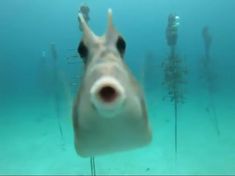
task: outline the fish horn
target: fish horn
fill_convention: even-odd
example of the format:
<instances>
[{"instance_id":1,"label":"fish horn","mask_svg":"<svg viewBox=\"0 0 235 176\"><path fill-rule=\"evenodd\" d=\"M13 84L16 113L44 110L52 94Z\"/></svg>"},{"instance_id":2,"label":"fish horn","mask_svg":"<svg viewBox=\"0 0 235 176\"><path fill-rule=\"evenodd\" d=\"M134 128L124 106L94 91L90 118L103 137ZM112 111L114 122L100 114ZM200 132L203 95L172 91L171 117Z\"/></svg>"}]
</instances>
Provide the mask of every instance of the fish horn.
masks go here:
<instances>
[{"instance_id":1,"label":"fish horn","mask_svg":"<svg viewBox=\"0 0 235 176\"><path fill-rule=\"evenodd\" d=\"M112 9L110 7L108 10L108 32L110 32L114 30L113 23L112 13Z\"/></svg>"},{"instance_id":2,"label":"fish horn","mask_svg":"<svg viewBox=\"0 0 235 176\"><path fill-rule=\"evenodd\" d=\"M78 15L78 19L83 31L84 35L84 42L85 42L89 43L94 41L95 35L91 29L90 29L85 20L82 14L83 13L79 13Z\"/></svg>"},{"instance_id":3,"label":"fish horn","mask_svg":"<svg viewBox=\"0 0 235 176\"><path fill-rule=\"evenodd\" d=\"M112 8L108 9L108 27L106 35L107 42L108 41L112 42L115 38L117 35L117 33L115 29L113 24L112 9L110 9Z\"/></svg>"}]
</instances>

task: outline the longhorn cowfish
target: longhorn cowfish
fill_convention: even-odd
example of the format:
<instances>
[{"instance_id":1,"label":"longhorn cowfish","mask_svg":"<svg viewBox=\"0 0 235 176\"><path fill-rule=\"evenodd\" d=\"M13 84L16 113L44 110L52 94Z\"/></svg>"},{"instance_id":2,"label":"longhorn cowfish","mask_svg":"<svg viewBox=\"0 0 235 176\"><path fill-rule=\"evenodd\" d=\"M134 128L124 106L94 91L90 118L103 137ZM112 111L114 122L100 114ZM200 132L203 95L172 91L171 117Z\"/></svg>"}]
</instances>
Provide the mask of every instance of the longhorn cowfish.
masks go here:
<instances>
[{"instance_id":1,"label":"longhorn cowfish","mask_svg":"<svg viewBox=\"0 0 235 176\"><path fill-rule=\"evenodd\" d=\"M87 24L81 13L79 13L78 17L82 27L83 35L78 48L78 52L84 63L85 69L77 95L73 107L73 120L75 147L78 154L83 157L88 157L107 154L116 152L129 150L144 146L150 143L152 138L152 134L147 114L147 110L144 95L137 82L124 62L124 55L126 47L125 41L121 35L115 29L112 22L112 10L108 9L108 29L103 36L96 36Z\"/></svg>"}]
</instances>

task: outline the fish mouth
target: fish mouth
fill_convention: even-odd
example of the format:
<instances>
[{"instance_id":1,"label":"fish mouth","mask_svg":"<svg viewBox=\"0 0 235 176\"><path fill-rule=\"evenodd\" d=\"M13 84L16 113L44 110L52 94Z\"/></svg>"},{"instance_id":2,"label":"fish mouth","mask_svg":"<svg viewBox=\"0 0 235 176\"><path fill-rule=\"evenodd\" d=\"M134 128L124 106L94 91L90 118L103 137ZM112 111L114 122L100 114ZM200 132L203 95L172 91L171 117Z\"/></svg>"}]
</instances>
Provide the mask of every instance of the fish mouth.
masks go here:
<instances>
[{"instance_id":1,"label":"fish mouth","mask_svg":"<svg viewBox=\"0 0 235 176\"><path fill-rule=\"evenodd\" d=\"M105 86L101 87L98 93L98 95L103 102L108 103L112 103L118 96L118 92L115 87L114 87L111 85L103 85Z\"/></svg>"},{"instance_id":2,"label":"fish mouth","mask_svg":"<svg viewBox=\"0 0 235 176\"><path fill-rule=\"evenodd\" d=\"M91 88L90 93L91 101L96 108L102 115L103 116L107 117L108 116L112 116L117 113L120 109L121 106L124 102L126 98L125 92L124 88L119 81L112 77L111 77L106 76L99 79L95 82Z\"/></svg>"}]
</instances>

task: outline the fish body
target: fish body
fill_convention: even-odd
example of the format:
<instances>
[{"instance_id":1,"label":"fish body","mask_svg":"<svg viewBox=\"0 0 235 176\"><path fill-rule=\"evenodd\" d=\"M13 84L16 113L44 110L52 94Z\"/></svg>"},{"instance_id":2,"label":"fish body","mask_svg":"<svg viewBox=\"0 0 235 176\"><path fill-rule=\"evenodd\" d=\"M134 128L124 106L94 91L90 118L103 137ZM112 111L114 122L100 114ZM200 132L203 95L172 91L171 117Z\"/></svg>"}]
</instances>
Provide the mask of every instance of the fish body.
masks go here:
<instances>
[{"instance_id":1,"label":"fish body","mask_svg":"<svg viewBox=\"0 0 235 176\"><path fill-rule=\"evenodd\" d=\"M140 147L150 143L152 135L147 115L147 109L144 98L144 95L137 82L124 62L123 56L125 51L125 42L121 35L114 29L112 22L112 11L109 9L108 18L108 30L106 34L100 37L95 35L88 27L82 15L79 16L84 35L80 43L78 51L83 60L85 65L85 69L73 108L73 120L75 147L78 154L83 157L88 157L128 150Z\"/></svg>"}]
</instances>

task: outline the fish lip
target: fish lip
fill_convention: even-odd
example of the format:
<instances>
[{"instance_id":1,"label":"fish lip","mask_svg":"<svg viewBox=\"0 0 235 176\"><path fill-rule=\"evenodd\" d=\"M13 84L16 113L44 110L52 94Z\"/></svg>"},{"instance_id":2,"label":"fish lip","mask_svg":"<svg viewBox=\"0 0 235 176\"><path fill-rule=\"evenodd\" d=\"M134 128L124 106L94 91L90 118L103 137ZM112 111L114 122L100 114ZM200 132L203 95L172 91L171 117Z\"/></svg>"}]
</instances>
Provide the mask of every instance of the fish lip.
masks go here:
<instances>
[{"instance_id":1,"label":"fish lip","mask_svg":"<svg viewBox=\"0 0 235 176\"><path fill-rule=\"evenodd\" d=\"M104 76L96 81L93 85L90 90L90 99L96 110L104 117L113 117L120 112L120 110L125 101L126 97L125 89L124 88L118 80L113 77L109 76ZM110 86L114 88L117 94L114 100L112 101L103 101L101 97L100 99L99 91L105 86Z\"/></svg>"}]
</instances>

